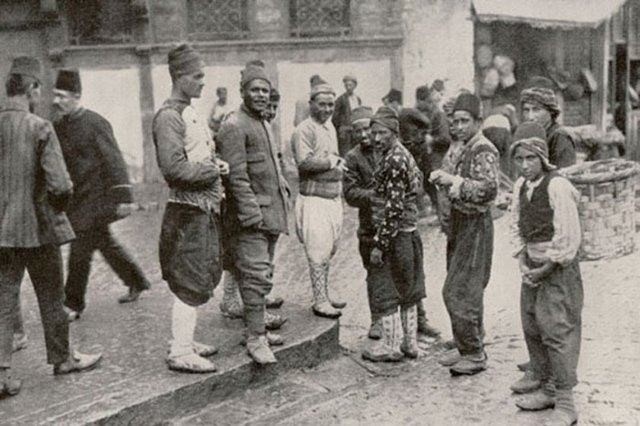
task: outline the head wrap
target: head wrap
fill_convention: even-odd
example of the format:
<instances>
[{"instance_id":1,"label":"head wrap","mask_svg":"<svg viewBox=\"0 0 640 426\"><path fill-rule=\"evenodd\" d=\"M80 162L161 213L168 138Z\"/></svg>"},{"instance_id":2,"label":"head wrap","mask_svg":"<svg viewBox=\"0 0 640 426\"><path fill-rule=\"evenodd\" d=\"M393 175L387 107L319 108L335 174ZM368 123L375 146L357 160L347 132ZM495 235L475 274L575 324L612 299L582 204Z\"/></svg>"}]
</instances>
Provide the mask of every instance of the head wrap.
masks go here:
<instances>
[{"instance_id":1,"label":"head wrap","mask_svg":"<svg viewBox=\"0 0 640 426\"><path fill-rule=\"evenodd\" d=\"M405 108L400 111L399 116L399 127L402 132L406 127L412 125L420 129L428 129L430 126L430 121L427 116L418 110L413 108Z\"/></svg>"},{"instance_id":2,"label":"head wrap","mask_svg":"<svg viewBox=\"0 0 640 426\"><path fill-rule=\"evenodd\" d=\"M309 82L311 87L321 84L327 84L327 82L321 77L317 74L315 74L311 76Z\"/></svg>"},{"instance_id":3,"label":"head wrap","mask_svg":"<svg viewBox=\"0 0 640 426\"><path fill-rule=\"evenodd\" d=\"M359 106L351 111L351 124L354 124L359 121L365 121L370 122L373 116L373 111L370 107L364 106Z\"/></svg>"},{"instance_id":4,"label":"head wrap","mask_svg":"<svg viewBox=\"0 0 640 426\"><path fill-rule=\"evenodd\" d=\"M540 105L548 111L554 120L560 113L559 106L554 91L548 88L534 87L522 90L520 97L520 104L528 103L532 103Z\"/></svg>"},{"instance_id":5,"label":"head wrap","mask_svg":"<svg viewBox=\"0 0 640 426\"><path fill-rule=\"evenodd\" d=\"M534 153L540 157L544 168L548 171L556 170L556 166L552 165L549 161L548 145L545 140L546 136L546 133L544 129L540 124L533 122L525 122L520 125L516 131L514 137L515 142L513 144L510 149L510 157L514 156L517 148L520 147Z\"/></svg>"},{"instance_id":6,"label":"head wrap","mask_svg":"<svg viewBox=\"0 0 640 426\"><path fill-rule=\"evenodd\" d=\"M55 89L61 90L78 94L82 92L81 82L79 72L77 69L62 69L59 70L55 85Z\"/></svg>"},{"instance_id":7,"label":"head wrap","mask_svg":"<svg viewBox=\"0 0 640 426\"><path fill-rule=\"evenodd\" d=\"M241 88L250 82L257 79L263 80L270 84L271 84L270 80L268 77L264 68L254 65L250 65L241 71Z\"/></svg>"},{"instance_id":8,"label":"head wrap","mask_svg":"<svg viewBox=\"0 0 640 426\"><path fill-rule=\"evenodd\" d=\"M383 101L387 100L388 102L392 102L396 101L401 104L402 102L402 93L400 90L392 88L382 99Z\"/></svg>"},{"instance_id":9,"label":"head wrap","mask_svg":"<svg viewBox=\"0 0 640 426\"><path fill-rule=\"evenodd\" d=\"M431 91L428 86L424 85L420 86L416 89L416 100L419 101L425 101L429 99L430 93Z\"/></svg>"},{"instance_id":10,"label":"head wrap","mask_svg":"<svg viewBox=\"0 0 640 426\"><path fill-rule=\"evenodd\" d=\"M505 129L511 133L511 126L508 118L501 114L493 114L486 118L483 123L482 129L493 128L500 128Z\"/></svg>"},{"instance_id":11,"label":"head wrap","mask_svg":"<svg viewBox=\"0 0 640 426\"><path fill-rule=\"evenodd\" d=\"M399 124L398 115L395 110L387 106L383 106L378 109L374 115L371 120L371 124L376 123L388 128L397 134L399 131Z\"/></svg>"},{"instance_id":12,"label":"head wrap","mask_svg":"<svg viewBox=\"0 0 640 426\"><path fill-rule=\"evenodd\" d=\"M37 58L25 56L15 57L12 63L9 74L13 74L27 76L31 77L38 80L41 80L41 76L42 68L40 62Z\"/></svg>"},{"instance_id":13,"label":"head wrap","mask_svg":"<svg viewBox=\"0 0 640 426\"><path fill-rule=\"evenodd\" d=\"M457 98L453 106L453 114L457 111L466 111L470 113L475 119L481 119L481 102L479 98L475 95L470 93L461 93Z\"/></svg>"},{"instance_id":14,"label":"head wrap","mask_svg":"<svg viewBox=\"0 0 640 426\"><path fill-rule=\"evenodd\" d=\"M270 92L270 96L269 100L273 102L277 102L280 101L280 97L281 98L278 90L274 87L272 87Z\"/></svg>"},{"instance_id":15,"label":"head wrap","mask_svg":"<svg viewBox=\"0 0 640 426\"><path fill-rule=\"evenodd\" d=\"M343 82L351 81L357 84L358 82L356 77L352 75L345 75L343 78Z\"/></svg>"},{"instance_id":16,"label":"head wrap","mask_svg":"<svg viewBox=\"0 0 640 426\"><path fill-rule=\"evenodd\" d=\"M322 83L324 84L319 84L312 86L310 94L310 99L314 99L314 97L320 94L331 94L335 96L335 92L333 88L328 84L326 83Z\"/></svg>"},{"instance_id":17,"label":"head wrap","mask_svg":"<svg viewBox=\"0 0 640 426\"><path fill-rule=\"evenodd\" d=\"M182 44L168 52L169 73L174 79L184 75L191 74L201 71L204 66L204 64L199 54L188 44Z\"/></svg>"}]
</instances>

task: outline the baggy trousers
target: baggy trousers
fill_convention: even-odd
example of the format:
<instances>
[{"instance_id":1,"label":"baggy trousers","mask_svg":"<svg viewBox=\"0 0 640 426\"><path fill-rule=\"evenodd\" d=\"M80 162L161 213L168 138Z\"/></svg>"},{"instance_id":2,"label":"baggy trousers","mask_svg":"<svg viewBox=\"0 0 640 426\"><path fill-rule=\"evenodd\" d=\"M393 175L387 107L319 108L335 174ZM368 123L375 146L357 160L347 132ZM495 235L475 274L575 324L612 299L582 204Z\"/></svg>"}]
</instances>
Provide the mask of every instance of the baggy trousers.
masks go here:
<instances>
[{"instance_id":1,"label":"baggy trousers","mask_svg":"<svg viewBox=\"0 0 640 426\"><path fill-rule=\"evenodd\" d=\"M552 380L557 390L569 390L577 384L577 367L581 342L581 313L583 305L583 289L579 265L577 259L566 266L556 266L536 289L523 284L521 288L521 316L523 329L533 372L545 383ZM528 260L529 267L541 266Z\"/></svg>"},{"instance_id":2,"label":"baggy trousers","mask_svg":"<svg viewBox=\"0 0 640 426\"><path fill-rule=\"evenodd\" d=\"M490 211L469 215L452 208L450 220L450 234L447 249L447 275L442 292L444 301L451 320L453 336L457 347L461 355L475 355L483 353L483 301L484 291L490 278L493 248L493 223Z\"/></svg>"},{"instance_id":3,"label":"baggy trousers","mask_svg":"<svg viewBox=\"0 0 640 426\"><path fill-rule=\"evenodd\" d=\"M232 238L229 248L232 252L233 265L229 268L239 286L241 296L245 309L245 324L250 335L260 335L266 332L264 320L265 297L271 292L274 267L273 261L277 242L279 235L255 229L241 228Z\"/></svg>"},{"instance_id":4,"label":"baggy trousers","mask_svg":"<svg viewBox=\"0 0 640 426\"><path fill-rule=\"evenodd\" d=\"M63 308L63 277L62 260L59 247L51 245L36 248L0 248L0 367L10 367L14 329L14 325L20 301L20 285L26 268L32 281L39 307L44 333L47 356L47 363L56 365L67 360L69 353L69 332L67 316Z\"/></svg>"},{"instance_id":5,"label":"baggy trousers","mask_svg":"<svg viewBox=\"0 0 640 426\"><path fill-rule=\"evenodd\" d=\"M206 212L194 206L175 203L168 203L164 214L159 245L159 254L163 280L167 281L171 290L181 301L190 306L198 306L207 302L213 296L213 291L220 281L222 273L221 257L219 235L219 220L216 214L212 212Z\"/></svg>"},{"instance_id":6,"label":"baggy trousers","mask_svg":"<svg viewBox=\"0 0 640 426\"><path fill-rule=\"evenodd\" d=\"M389 252L384 255L382 265L372 265L369 259L374 246L372 237L368 239L361 237L359 244L359 248L363 263L367 271L367 289L372 317L376 319L396 312L398 307L410 307L420 302L425 296L425 279L423 263L423 246L418 230L410 232L399 232L392 241Z\"/></svg>"},{"instance_id":7,"label":"baggy trousers","mask_svg":"<svg viewBox=\"0 0 640 426\"><path fill-rule=\"evenodd\" d=\"M93 254L97 249L102 254L105 260L127 287L141 290L148 288L149 284L142 271L125 250L114 238L109 229L109 225L103 225L77 234L77 239L71 243L71 248L68 263L68 275L65 290L65 305L77 312L82 312L85 307L85 296L87 288Z\"/></svg>"}]
</instances>

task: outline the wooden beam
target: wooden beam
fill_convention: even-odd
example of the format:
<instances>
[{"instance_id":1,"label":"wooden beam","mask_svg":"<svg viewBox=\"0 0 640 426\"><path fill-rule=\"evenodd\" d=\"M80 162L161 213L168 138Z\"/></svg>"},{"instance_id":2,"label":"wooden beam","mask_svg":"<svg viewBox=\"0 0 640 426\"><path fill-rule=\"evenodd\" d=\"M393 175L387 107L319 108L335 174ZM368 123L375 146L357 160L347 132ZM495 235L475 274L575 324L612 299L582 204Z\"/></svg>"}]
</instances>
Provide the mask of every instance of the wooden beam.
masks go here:
<instances>
[{"instance_id":1,"label":"wooden beam","mask_svg":"<svg viewBox=\"0 0 640 426\"><path fill-rule=\"evenodd\" d=\"M591 114L591 123L596 125L598 129L604 130L606 123L606 118L609 96L609 67L610 45L610 22L607 20L593 31L594 35L591 45L591 56L590 67L598 84L598 88L591 96L590 108Z\"/></svg>"}]
</instances>

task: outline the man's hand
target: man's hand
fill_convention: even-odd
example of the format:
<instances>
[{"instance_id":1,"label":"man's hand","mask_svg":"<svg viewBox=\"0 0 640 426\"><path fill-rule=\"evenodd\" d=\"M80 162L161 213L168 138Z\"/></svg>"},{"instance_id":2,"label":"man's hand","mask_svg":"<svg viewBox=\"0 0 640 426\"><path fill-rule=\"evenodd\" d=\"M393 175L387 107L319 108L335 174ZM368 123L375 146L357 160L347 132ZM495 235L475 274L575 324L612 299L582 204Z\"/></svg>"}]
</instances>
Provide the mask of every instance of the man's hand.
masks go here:
<instances>
[{"instance_id":1,"label":"man's hand","mask_svg":"<svg viewBox=\"0 0 640 426\"><path fill-rule=\"evenodd\" d=\"M124 218L130 215L135 209L135 204L129 203L121 203L116 206L116 216L120 219Z\"/></svg>"},{"instance_id":2,"label":"man's hand","mask_svg":"<svg viewBox=\"0 0 640 426\"><path fill-rule=\"evenodd\" d=\"M338 158L337 165L336 163L336 168L337 168L343 172L346 172L348 169L346 162L343 158Z\"/></svg>"},{"instance_id":3,"label":"man's hand","mask_svg":"<svg viewBox=\"0 0 640 426\"><path fill-rule=\"evenodd\" d=\"M544 263L541 267L530 269L525 275L529 281L538 285L540 284L542 280L548 276L552 271L555 266L553 262L548 261Z\"/></svg>"},{"instance_id":4,"label":"man's hand","mask_svg":"<svg viewBox=\"0 0 640 426\"><path fill-rule=\"evenodd\" d=\"M229 164L226 162L218 158L216 159L216 163L218 166L220 175L225 176L229 174Z\"/></svg>"},{"instance_id":5,"label":"man's hand","mask_svg":"<svg viewBox=\"0 0 640 426\"><path fill-rule=\"evenodd\" d=\"M450 174L442 170L437 170L430 173L429 181L437 185L447 187L453 185L453 176Z\"/></svg>"},{"instance_id":6,"label":"man's hand","mask_svg":"<svg viewBox=\"0 0 640 426\"><path fill-rule=\"evenodd\" d=\"M383 263L383 254L382 252L379 248L375 247L371 252L370 256L370 260L371 264L378 266L382 265Z\"/></svg>"}]
</instances>

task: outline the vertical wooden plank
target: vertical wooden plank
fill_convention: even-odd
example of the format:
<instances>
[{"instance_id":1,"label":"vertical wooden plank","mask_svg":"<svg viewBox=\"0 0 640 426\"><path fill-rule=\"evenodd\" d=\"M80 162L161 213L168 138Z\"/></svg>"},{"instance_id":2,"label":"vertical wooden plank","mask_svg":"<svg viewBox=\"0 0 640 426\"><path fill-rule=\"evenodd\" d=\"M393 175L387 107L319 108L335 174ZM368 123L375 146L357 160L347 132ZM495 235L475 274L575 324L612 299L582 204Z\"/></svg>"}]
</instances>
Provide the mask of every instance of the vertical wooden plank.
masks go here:
<instances>
[{"instance_id":1,"label":"vertical wooden plank","mask_svg":"<svg viewBox=\"0 0 640 426\"><path fill-rule=\"evenodd\" d=\"M609 20L607 20L593 31L593 36L591 46L591 70L598 85L597 91L591 95L591 123L595 124L599 130L604 130L606 123L606 116L609 97L609 80L610 30L611 26Z\"/></svg>"}]
</instances>

